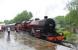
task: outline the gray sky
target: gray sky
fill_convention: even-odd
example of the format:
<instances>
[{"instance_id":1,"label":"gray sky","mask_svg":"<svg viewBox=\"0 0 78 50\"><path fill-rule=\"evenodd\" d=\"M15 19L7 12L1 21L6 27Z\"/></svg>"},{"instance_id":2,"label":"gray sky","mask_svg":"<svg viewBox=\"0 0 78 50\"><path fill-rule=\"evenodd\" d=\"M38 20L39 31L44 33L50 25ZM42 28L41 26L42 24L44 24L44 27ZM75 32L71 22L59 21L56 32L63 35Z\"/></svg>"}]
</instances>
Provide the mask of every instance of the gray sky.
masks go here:
<instances>
[{"instance_id":1,"label":"gray sky","mask_svg":"<svg viewBox=\"0 0 78 50\"><path fill-rule=\"evenodd\" d=\"M6 19L10 20L11 19L12 19L18 14L24 10L31 11L33 14L34 18L39 17L39 18L43 18L44 15L47 15L52 18L59 15L66 15L68 11L66 9L65 11L66 2L67 4L68 0L0 0L0 21L2 21Z\"/></svg>"}]
</instances>

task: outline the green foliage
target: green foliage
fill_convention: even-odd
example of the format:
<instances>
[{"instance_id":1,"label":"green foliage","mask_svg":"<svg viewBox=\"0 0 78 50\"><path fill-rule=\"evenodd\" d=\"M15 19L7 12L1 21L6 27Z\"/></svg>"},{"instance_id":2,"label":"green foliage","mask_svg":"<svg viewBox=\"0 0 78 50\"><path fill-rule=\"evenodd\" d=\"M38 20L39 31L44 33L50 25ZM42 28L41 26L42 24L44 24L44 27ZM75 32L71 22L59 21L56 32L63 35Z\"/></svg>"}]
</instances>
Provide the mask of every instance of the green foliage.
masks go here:
<instances>
[{"instance_id":1,"label":"green foliage","mask_svg":"<svg viewBox=\"0 0 78 50\"><path fill-rule=\"evenodd\" d=\"M4 23L5 22L0 22L0 24Z\"/></svg>"},{"instance_id":2,"label":"green foliage","mask_svg":"<svg viewBox=\"0 0 78 50\"><path fill-rule=\"evenodd\" d=\"M68 10L71 10L69 11L74 10L78 10L78 0L70 0L72 1L68 3L67 6Z\"/></svg>"},{"instance_id":3,"label":"green foliage","mask_svg":"<svg viewBox=\"0 0 78 50\"><path fill-rule=\"evenodd\" d=\"M32 13L31 12L23 11L23 12L17 15L13 20L13 22L17 23L15 22L21 22L27 20L28 20L32 17Z\"/></svg>"},{"instance_id":4,"label":"green foliage","mask_svg":"<svg viewBox=\"0 0 78 50\"><path fill-rule=\"evenodd\" d=\"M13 20L4 20L4 23L7 24L12 24L13 22Z\"/></svg>"},{"instance_id":5,"label":"green foliage","mask_svg":"<svg viewBox=\"0 0 78 50\"><path fill-rule=\"evenodd\" d=\"M73 33L68 31L63 31L64 35L66 39L66 40L71 42L72 40L72 42L76 40L76 34Z\"/></svg>"},{"instance_id":6,"label":"green foliage","mask_svg":"<svg viewBox=\"0 0 78 50\"><path fill-rule=\"evenodd\" d=\"M77 33L76 30L78 27L78 0L71 0L71 1L68 6L69 13L64 17L65 16L57 16L55 19L58 26L60 23L61 27L58 28L57 32L63 32L65 37L66 37L66 40L69 41L75 41L76 39L76 34L74 33ZM63 28L63 29L62 30L62 28ZM65 30L66 30L66 31L65 32Z\"/></svg>"},{"instance_id":7,"label":"green foliage","mask_svg":"<svg viewBox=\"0 0 78 50\"><path fill-rule=\"evenodd\" d=\"M75 10L71 10L73 11L69 11L71 12L69 13L64 17L65 16L57 16L55 19L56 22L58 27L57 28L57 32L60 33L58 32L63 32L65 37L66 37L67 42L68 41L72 41L76 40L75 37L76 39L76 34L71 31L71 29L77 26L77 20L78 22L77 18L78 20L77 16L78 16ZM61 27L59 27L60 24ZM74 21L74 19L75 19L75 20ZM67 30L67 31L66 32L66 30Z\"/></svg>"},{"instance_id":8,"label":"green foliage","mask_svg":"<svg viewBox=\"0 0 78 50\"><path fill-rule=\"evenodd\" d=\"M61 25L59 26L61 27L65 27L65 22L66 24L64 16L57 16L55 19L56 23Z\"/></svg>"},{"instance_id":9,"label":"green foliage","mask_svg":"<svg viewBox=\"0 0 78 50\"><path fill-rule=\"evenodd\" d=\"M69 12L66 17L66 21L70 23L69 24L77 26L75 25L78 25L78 12L75 10L73 10Z\"/></svg>"},{"instance_id":10,"label":"green foliage","mask_svg":"<svg viewBox=\"0 0 78 50\"><path fill-rule=\"evenodd\" d=\"M21 22L27 20L28 20L33 17L33 16L31 12L27 12L25 9L24 11L17 15L14 19L10 20L4 20L4 23L9 24Z\"/></svg>"},{"instance_id":11,"label":"green foliage","mask_svg":"<svg viewBox=\"0 0 78 50\"><path fill-rule=\"evenodd\" d=\"M57 32L63 32L65 29L66 28L57 28Z\"/></svg>"},{"instance_id":12,"label":"green foliage","mask_svg":"<svg viewBox=\"0 0 78 50\"><path fill-rule=\"evenodd\" d=\"M66 18L69 23L71 25L77 26L78 24L77 20L78 22L78 0L71 0L71 1L68 5L68 7L67 7L70 12L66 15ZM67 18L68 18L69 19L67 19Z\"/></svg>"},{"instance_id":13,"label":"green foliage","mask_svg":"<svg viewBox=\"0 0 78 50\"><path fill-rule=\"evenodd\" d=\"M63 31L65 37L68 38L72 35L72 33L68 31Z\"/></svg>"},{"instance_id":14,"label":"green foliage","mask_svg":"<svg viewBox=\"0 0 78 50\"><path fill-rule=\"evenodd\" d=\"M74 30L74 31L72 32L77 33L76 30L78 27L78 0L71 0L71 1L68 6L69 7L67 7L70 12L65 16L66 22L68 22L67 25L67 27Z\"/></svg>"},{"instance_id":15,"label":"green foliage","mask_svg":"<svg viewBox=\"0 0 78 50\"><path fill-rule=\"evenodd\" d=\"M6 24L9 24L9 20L4 20L5 25Z\"/></svg>"}]
</instances>

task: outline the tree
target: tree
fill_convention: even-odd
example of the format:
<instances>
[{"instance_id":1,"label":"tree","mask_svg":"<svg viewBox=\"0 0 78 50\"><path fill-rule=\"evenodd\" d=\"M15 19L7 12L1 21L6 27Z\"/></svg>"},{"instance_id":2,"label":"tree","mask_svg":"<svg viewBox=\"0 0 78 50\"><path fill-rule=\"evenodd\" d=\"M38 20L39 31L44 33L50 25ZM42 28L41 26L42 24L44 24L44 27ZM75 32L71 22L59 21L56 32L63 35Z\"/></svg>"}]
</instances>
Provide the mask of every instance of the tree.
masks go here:
<instances>
[{"instance_id":1,"label":"tree","mask_svg":"<svg viewBox=\"0 0 78 50\"><path fill-rule=\"evenodd\" d=\"M27 20L28 20L32 17L33 17L32 13L31 12L27 12L26 10L16 16L13 20L13 22L18 23L16 22L21 22Z\"/></svg>"},{"instance_id":2,"label":"tree","mask_svg":"<svg viewBox=\"0 0 78 50\"><path fill-rule=\"evenodd\" d=\"M6 24L9 24L9 20L4 20L5 25Z\"/></svg>"},{"instance_id":3,"label":"tree","mask_svg":"<svg viewBox=\"0 0 78 50\"><path fill-rule=\"evenodd\" d=\"M67 7L70 12L68 12L70 13L66 15L69 16L71 21L78 25L78 21L77 23L78 19L78 0L71 0L71 1L68 6L69 7ZM74 19L74 20L73 21L73 19Z\"/></svg>"},{"instance_id":4,"label":"tree","mask_svg":"<svg viewBox=\"0 0 78 50\"><path fill-rule=\"evenodd\" d=\"M72 10L66 15L65 19L66 17L66 22L68 22L69 28L72 29L73 32L76 32L76 30L78 27L78 14L76 10Z\"/></svg>"},{"instance_id":5,"label":"tree","mask_svg":"<svg viewBox=\"0 0 78 50\"><path fill-rule=\"evenodd\" d=\"M72 10L65 16L67 17L65 17L68 22L69 22L71 26L73 23L76 27L78 24L78 14L76 10Z\"/></svg>"},{"instance_id":6,"label":"tree","mask_svg":"<svg viewBox=\"0 0 78 50\"><path fill-rule=\"evenodd\" d=\"M4 23L5 22L0 22L0 24Z\"/></svg>"},{"instance_id":7,"label":"tree","mask_svg":"<svg viewBox=\"0 0 78 50\"><path fill-rule=\"evenodd\" d=\"M66 15L69 16L71 22L72 22L76 25L78 25L78 21L77 23L78 19L78 0L71 0L71 1L68 6L69 12L70 10L69 14Z\"/></svg>"},{"instance_id":8,"label":"tree","mask_svg":"<svg viewBox=\"0 0 78 50\"><path fill-rule=\"evenodd\" d=\"M58 25L59 23L61 27L65 27L65 20L64 16L57 16L55 19L55 20Z\"/></svg>"},{"instance_id":9,"label":"tree","mask_svg":"<svg viewBox=\"0 0 78 50\"><path fill-rule=\"evenodd\" d=\"M68 22L69 22L70 28L73 28L74 31L74 33L77 28L78 30L78 0L71 0L71 1L68 5L68 7L67 7L70 12L65 16L67 17L65 17Z\"/></svg>"},{"instance_id":10,"label":"tree","mask_svg":"<svg viewBox=\"0 0 78 50\"><path fill-rule=\"evenodd\" d=\"M72 1L67 4L67 8L70 10L78 10L78 0L70 0Z\"/></svg>"}]
</instances>

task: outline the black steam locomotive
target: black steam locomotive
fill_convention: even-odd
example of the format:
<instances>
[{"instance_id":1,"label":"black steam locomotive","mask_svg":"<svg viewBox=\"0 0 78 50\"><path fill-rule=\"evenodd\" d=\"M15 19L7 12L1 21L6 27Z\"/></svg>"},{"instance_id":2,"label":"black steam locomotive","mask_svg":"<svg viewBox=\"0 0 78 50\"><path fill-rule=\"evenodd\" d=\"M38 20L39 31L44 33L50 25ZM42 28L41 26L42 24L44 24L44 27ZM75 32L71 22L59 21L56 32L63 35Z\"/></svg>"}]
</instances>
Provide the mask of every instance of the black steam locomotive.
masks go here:
<instances>
[{"instance_id":1,"label":"black steam locomotive","mask_svg":"<svg viewBox=\"0 0 78 50\"><path fill-rule=\"evenodd\" d=\"M36 20L26 21L23 23L16 24L15 27L16 31L20 31L18 30L24 31L28 31L30 35L31 35L38 38L50 41L58 43L56 42L60 42L64 40L64 36L59 34L60 33L57 33L55 28L56 26L55 21L53 19L49 18L48 19L46 15L45 18L46 19L40 20L38 18L34 19Z\"/></svg>"},{"instance_id":2,"label":"black steam locomotive","mask_svg":"<svg viewBox=\"0 0 78 50\"><path fill-rule=\"evenodd\" d=\"M31 26L31 30L30 34L35 37L46 40L56 43L60 43L64 40L64 36L59 34L60 33L57 33L55 28L56 26L55 21L54 20L50 18L47 18L42 20L36 19L34 20L36 21L32 21L29 25ZM45 17L47 17L46 15Z\"/></svg>"},{"instance_id":3,"label":"black steam locomotive","mask_svg":"<svg viewBox=\"0 0 78 50\"><path fill-rule=\"evenodd\" d=\"M71 43L63 40L65 40L65 38L63 34L61 35L55 31L57 30L55 29L56 25L54 20L50 18L47 18L47 16L45 16L45 19L41 20L37 18L34 20L24 21L26 22L21 23L17 23L15 24L15 28L16 32L21 31L19 30L29 32L29 35L31 35L37 38L45 40L59 44L67 47L71 47L64 44L65 43Z\"/></svg>"}]
</instances>

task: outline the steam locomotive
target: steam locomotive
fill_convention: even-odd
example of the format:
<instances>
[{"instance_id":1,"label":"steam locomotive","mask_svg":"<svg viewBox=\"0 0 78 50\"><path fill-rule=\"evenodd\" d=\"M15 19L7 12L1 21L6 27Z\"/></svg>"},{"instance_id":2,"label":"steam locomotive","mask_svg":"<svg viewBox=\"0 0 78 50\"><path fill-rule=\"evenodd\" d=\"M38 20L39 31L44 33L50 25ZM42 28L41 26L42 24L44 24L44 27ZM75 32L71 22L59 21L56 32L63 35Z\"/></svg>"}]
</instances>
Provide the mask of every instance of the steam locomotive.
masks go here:
<instances>
[{"instance_id":1,"label":"steam locomotive","mask_svg":"<svg viewBox=\"0 0 78 50\"><path fill-rule=\"evenodd\" d=\"M60 33L57 33L55 28L56 26L55 21L53 19L49 18L41 20L37 18L34 20L32 20L26 21L22 23L16 23L15 26L17 33L20 29L21 31L25 31L29 32L29 34L35 37L49 41L56 43L62 43L60 42L64 40L64 36L59 34Z\"/></svg>"}]
</instances>

